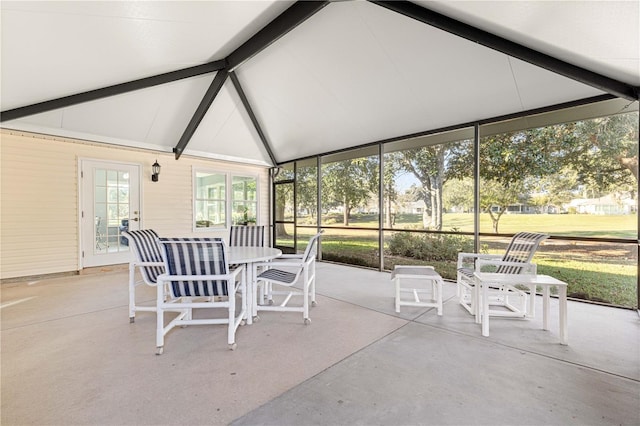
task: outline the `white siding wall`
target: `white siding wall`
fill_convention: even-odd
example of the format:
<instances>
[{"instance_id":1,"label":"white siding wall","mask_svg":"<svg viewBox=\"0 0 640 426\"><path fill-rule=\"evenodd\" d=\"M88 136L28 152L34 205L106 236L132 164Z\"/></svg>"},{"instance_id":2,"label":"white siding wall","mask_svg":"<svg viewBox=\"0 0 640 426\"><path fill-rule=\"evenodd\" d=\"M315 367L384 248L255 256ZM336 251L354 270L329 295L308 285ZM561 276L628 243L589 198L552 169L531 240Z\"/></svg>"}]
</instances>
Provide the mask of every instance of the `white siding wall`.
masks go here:
<instances>
[{"instance_id":1,"label":"white siding wall","mask_svg":"<svg viewBox=\"0 0 640 426\"><path fill-rule=\"evenodd\" d=\"M0 134L0 279L74 271L80 268L79 248L78 160L83 158L138 163L142 165L142 227L155 229L161 236L209 236L228 237L228 230L193 232L193 210L192 169L206 169L228 173L259 177L259 225L269 226L269 197L268 168L182 156L177 162L172 154L130 149L93 143L2 130ZM157 159L162 166L159 182L150 182L151 164Z\"/></svg>"}]
</instances>

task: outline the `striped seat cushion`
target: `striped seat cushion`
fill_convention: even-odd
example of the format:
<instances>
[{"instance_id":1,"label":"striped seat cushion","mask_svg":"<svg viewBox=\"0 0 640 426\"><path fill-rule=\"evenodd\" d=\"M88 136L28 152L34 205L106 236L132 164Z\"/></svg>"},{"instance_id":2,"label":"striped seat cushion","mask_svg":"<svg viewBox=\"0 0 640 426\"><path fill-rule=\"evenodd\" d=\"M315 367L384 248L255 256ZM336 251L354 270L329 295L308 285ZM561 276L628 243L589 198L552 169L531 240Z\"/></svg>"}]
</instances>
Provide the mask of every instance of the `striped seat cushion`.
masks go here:
<instances>
[{"instance_id":1,"label":"striped seat cushion","mask_svg":"<svg viewBox=\"0 0 640 426\"><path fill-rule=\"evenodd\" d=\"M470 278L473 277L474 271L474 269L470 268L466 268L462 267L464 268L458 268L457 271L463 275Z\"/></svg>"},{"instance_id":2,"label":"striped seat cushion","mask_svg":"<svg viewBox=\"0 0 640 426\"><path fill-rule=\"evenodd\" d=\"M297 275L294 273L289 272L277 269L270 269L265 271L258 275L258 279L262 279L280 282L284 283L289 284L293 283L296 279Z\"/></svg>"},{"instance_id":3,"label":"striped seat cushion","mask_svg":"<svg viewBox=\"0 0 640 426\"><path fill-rule=\"evenodd\" d=\"M230 233L230 246L247 246L264 247L264 226L231 226Z\"/></svg>"},{"instance_id":4,"label":"striped seat cushion","mask_svg":"<svg viewBox=\"0 0 640 426\"><path fill-rule=\"evenodd\" d=\"M154 230L150 229L139 230L124 231L121 233L128 237L130 245L133 249L137 259L140 262L163 262L160 246L157 244L158 236ZM163 266L141 266L140 270L146 282L156 284L158 276L164 272Z\"/></svg>"},{"instance_id":5,"label":"striped seat cushion","mask_svg":"<svg viewBox=\"0 0 640 426\"><path fill-rule=\"evenodd\" d=\"M228 273L228 267L224 244L220 238L160 238L159 241L164 249L166 267L168 275L224 275ZM172 296L177 297L228 296L227 280L195 280L193 281L171 281L170 285Z\"/></svg>"}]
</instances>

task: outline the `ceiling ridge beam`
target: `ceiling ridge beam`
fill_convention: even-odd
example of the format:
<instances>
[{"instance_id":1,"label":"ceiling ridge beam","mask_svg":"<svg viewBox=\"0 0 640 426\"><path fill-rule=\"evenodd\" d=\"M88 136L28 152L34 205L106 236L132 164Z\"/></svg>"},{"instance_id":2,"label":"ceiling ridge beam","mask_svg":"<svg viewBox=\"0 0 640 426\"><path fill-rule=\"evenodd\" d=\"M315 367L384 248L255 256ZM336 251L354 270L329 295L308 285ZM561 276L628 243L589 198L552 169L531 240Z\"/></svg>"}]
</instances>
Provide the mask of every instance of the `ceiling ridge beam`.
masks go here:
<instances>
[{"instance_id":1,"label":"ceiling ridge beam","mask_svg":"<svg viewBox=\"0 0 640 426\"><path fill-rule=\"evenodd\" d=\"M370 0L370 2L439 29L532 64L624 99L634 101L639 99L639 88L569 63L538 51L467 24L408 1L382 1Z\"/></svg>"},{"instance_id":2,"label":"ceiling ridge beam","mask_svg":"<svg viewBox=\"0 0 640 426\"><path fill-rule=\"evenodd\" d=\"M298 26L330 3L329 1L297 1L248 40L230 54L227 58L229 65L229 71L233 71L242 64L260 52Z\"/></svg>"},{"instance_id":3,"label":"ceiling ridge beam","mask_svg":"<svg viewBox=\"0 0 640 426\"><path fill-rule=\"evenodd\" d=\"M200 123L208 111L209 108L223 86L228 76L228 71L226 67L217 72L212 82L200 103L173 151L175 154L175 159L178 160L195 132Z\"/></svg>"},{"instance_id":4,"label":"ceiling ridge beam","mask_svg":"<svg viewBox=\"0 0 640 426\"><path fill-rule=\"evenodd\" d=\"M21 118L27 116L45 112L95 100L168 83L217 71L225 67L226 63L223 59L204 64L169 72L153 76L105 87L38 103L22 107L12 109L0 112L0 122Z\"/></svg>"},{"instance_id":5,"label":"ceiling ridge beam","mask_svg":"<svg viewBox=\"0 0 640 426\"><path fill-rule=\"evenodd\" d=\"M274 167L277 163L277 161L269 142L261 127L253 110L235 73L233 71L229 73L232 82L242 102L244 107L250 118L262 142L264 147L268 154Z\"/></svg>"}]
</instances>

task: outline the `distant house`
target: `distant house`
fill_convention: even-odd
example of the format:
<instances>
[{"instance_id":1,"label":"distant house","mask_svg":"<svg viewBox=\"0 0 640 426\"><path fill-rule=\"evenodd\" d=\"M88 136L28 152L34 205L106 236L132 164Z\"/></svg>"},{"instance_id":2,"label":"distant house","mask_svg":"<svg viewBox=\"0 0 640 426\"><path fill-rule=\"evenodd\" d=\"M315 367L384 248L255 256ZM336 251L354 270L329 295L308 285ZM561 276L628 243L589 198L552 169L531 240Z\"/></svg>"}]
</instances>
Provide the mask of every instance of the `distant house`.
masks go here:
<instances>
[{"instance_id":1,"label":"distant house","mask_svg":"<svg viewBox=\"0 0 640 426\"><path fill-rule=\"evenodd\" d=\"M402 203L399 207L398 212L402 214L421 214L424 212L426 205L423 200L413 201L414 202Z\"/></svg>"},{"instance_id":2,"label":"distant house","mask_svg":"<svg viewBox=\"0 0 640 426\"><path fill-rule=\"evenodd\" d=\"M614 214L629 214L635 212L637 209L637 201L631 198L621 199L611 194L605 196L597 198L577 199L573 199L568 205L568 209L575 209L576 213L583 214L611 215Z\"/></svg>"}]
</instances>

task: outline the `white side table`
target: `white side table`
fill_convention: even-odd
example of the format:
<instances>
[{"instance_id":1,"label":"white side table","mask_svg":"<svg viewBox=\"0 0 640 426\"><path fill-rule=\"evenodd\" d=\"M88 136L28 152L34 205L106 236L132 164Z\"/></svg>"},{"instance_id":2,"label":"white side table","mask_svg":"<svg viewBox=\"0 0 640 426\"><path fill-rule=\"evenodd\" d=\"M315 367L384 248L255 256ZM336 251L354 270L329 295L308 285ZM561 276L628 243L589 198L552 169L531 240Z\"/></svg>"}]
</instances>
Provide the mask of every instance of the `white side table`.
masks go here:
<instances>
[{"instance_id":1,"label":"white side table","mask_svg":"<svg viewBox=\"0 0 640 426\"><path fill-rule=\"evenodd\" d=\"M498 285L507 284L518 284L526 286L530 289L529 311L527 316L533 316L536 290L537 285L543 288L543 330L549 330L548 321L550 301L550 287L554 286L558 288L559 298L559 332L561 344L568 345L567 304L567 283L547 275L530 275L524 274L520 275L476 272L474 275L476 283L476 289L481 300L481 311L482 335L486 337L489 336L489 318L488 293L489 285L494 284Z\"/></svg>"},{"instance_id":2,"label":"white side table","mask_svg":"<svg viewBox=\"0 0 640 426\"><path fill-rule=\"evenodd\" d=\"M395 285L395 311L399 314L401 306L436 307L438 316L442 316L442 286L443 282L441 276L436 272L432 266L406 266L396 265L392 273L391 278ZM431 284L431 291L425 288L410 288L401 286L401 280L419 280L427 284ZM401 297L402 293L410 293L413 297L409 300L403 300ZM420 299L420 294L431 294L431 299L427 300Z\"/></svg>"}]
</instances>

